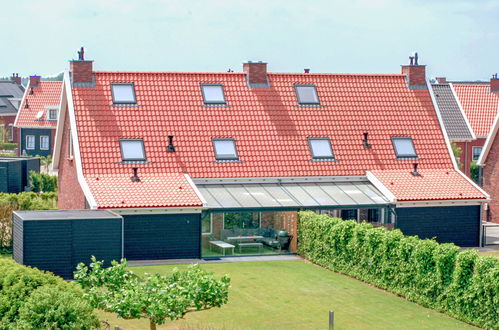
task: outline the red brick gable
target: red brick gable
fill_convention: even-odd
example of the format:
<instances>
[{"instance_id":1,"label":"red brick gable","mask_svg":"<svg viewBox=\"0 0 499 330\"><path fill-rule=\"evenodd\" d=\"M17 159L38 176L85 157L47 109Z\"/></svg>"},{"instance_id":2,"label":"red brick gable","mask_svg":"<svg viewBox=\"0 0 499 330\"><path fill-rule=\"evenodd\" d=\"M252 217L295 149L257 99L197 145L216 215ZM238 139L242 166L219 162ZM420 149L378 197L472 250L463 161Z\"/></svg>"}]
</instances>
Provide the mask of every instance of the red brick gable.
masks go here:
<instances>
[{"instance_id":1,"label":"red brick gable","mask_svg":"<svg viewBox=\"0 0 499 330\"><path fill-rule=\"evenodd\" d=\"M84 176L118 174L130 175L132 167L138 167L141 173L187 173L194 178L229 177L339 176L364 175L366 170L411 170L413 161L397 160L392 146L391 137L412 136L417 153L420 169L452 169L453 165L428 91L424 89L408 90L404 75L291 74L268 73L270 88L248 88L245 73L145 73L95 72L95 87L72 87L73 98ZM119 138L143 138L148 162L140 165L122 165L119 144ZM111 86L112 82L133 82L136 90L137 106L112 106ZM235 138L239 162L216 162L211 138ZM330 137L336 161L313 161L307 141L307 137ZM227 106L204 106L200 83L223 83ZM317 107L298 106L294 84L315 84L321 105ZM173 135L176 152L167 152L168 135ZM369 133L370 148L364 148L362 141L364 131Z\"/></svg>"}]
</instances>

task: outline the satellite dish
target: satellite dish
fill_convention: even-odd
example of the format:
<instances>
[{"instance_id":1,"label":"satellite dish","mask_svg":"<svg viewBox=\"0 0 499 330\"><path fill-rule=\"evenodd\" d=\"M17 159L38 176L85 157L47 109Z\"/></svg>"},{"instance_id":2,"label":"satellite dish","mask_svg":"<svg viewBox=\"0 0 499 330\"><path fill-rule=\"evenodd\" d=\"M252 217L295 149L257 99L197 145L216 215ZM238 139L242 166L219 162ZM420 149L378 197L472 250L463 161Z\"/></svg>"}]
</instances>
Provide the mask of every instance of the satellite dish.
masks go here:
<instances>
[{"instance_id":1,"label":"satellite dish","mask_svg":"<svg viewBox=\"0 0 499 330\"><path fill-rule=\"evenodd\" d=\"M44 111L42 110L38 112L36 118L37 120L41 120L44 114Z\"/></svg>"}]
</instances>

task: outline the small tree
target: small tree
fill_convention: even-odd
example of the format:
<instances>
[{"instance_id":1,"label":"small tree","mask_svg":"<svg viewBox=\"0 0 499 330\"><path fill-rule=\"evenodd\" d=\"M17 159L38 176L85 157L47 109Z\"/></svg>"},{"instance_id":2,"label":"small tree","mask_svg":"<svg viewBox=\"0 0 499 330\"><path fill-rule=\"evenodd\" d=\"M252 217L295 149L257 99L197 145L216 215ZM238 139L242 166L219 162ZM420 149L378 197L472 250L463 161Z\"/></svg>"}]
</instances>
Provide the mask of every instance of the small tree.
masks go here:
<instances>
[{"instance_id":1,"label":"small tree","mask_svg":"<svg viewBox=\"0 0 499 330\"><path fill-rule=\"evenodd\" d=\"M181 271L174 269L172 274L168 276L145 274L143 279L126 269L128 263L123 259L120 263L113 261L111 267L103 268L103 261L97 261L93 256L90 268L80 262L75 273L75 279L84 288L92 306L116 314L123 319L136 319L145 318L149 319L151 329L156 329L156 326L165 323L168 319L173 320L179 319L189 312L209 309L213 307L220 307L228 302L228 290L230 286L230 278L226 275L217 281L212 274L203 270L197 265L190 266L187 271Z\"/></svg>"},{"instance_id":2,"label":"small tree","mask_svg":"<svg viewBox=\"0 0 499 330\"><path fill-rule=\"evenodd\" d=\"M462 149L454 142L451 142L451 147L455 158L458 166L460 168L462 168L463 165L460 160L460 157L462 153Z\"/></svg>"}]
</instances>

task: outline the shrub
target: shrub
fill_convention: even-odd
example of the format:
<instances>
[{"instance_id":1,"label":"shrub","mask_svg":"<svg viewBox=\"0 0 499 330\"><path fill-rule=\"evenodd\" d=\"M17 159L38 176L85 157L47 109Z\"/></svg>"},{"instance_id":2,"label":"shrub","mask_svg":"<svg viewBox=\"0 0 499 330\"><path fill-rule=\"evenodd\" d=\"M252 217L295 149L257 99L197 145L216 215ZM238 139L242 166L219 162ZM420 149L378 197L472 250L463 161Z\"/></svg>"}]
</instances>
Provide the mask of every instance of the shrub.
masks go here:
<instances>
[{"instance_id":1,"label":"shrub","mask_svg":"<svg viewBox=\"0 0 499 330\"><path fill-rule=\"evenodd\" d=\"M13 328L28 329L71 329L75 328L86 329L97 327L99 323L88 302L84 299L83 292L73 283L67 283L62 278L55 276L50 273L40 271L36 269L19 265L11 259L2 258L0 262L0 324L7 329Z\"/></svg>"},{"instance_id":2,"label":"shrub","mask_svg":"<svg viewBox=\"0 0 499 330\"><path fill-rule=\"evenodd\" d=\"M479 183L480 178L479 171L479 167L475 161L472 161L470 165L470 175L474 182Z\"/></svg>"},{"instance_id":3,"label":"shrub","mask_svg":"<svg viewBox=\"0 0 499 330\"><path fill-rule=\"evenodd\" d=\"M29 171L29 177L30 187L33 192L57 192L57 176L53 176L45 173L41 173L33 171Z\"/></svg>"},{"instance_id":4,"label":"shrub","mask_svg":"<svg viewBox=\"0 0 499 330\"><path fill-rule=\"evenodd\" d=\"M17 143L1 142L0 143L0 150L13 150L17 148Z\"/></svg>"},{"instance_id":5,"label":"shrub","mask_svg":"<svg viewBox=\"0 0 499 330\"><path fill-rule=\"evenodd\" d=\"M366 223L360 224L310 212L300 212L298 230L299 254L322 266L354 277L400 295L410 300L446 313L467 322L491 329L499 329L499 260L493 257L478 256L476 250L460 251L459 247L452 244L440 244L433 240L423 240L416 237L406 237L399 230L389 231L381 227L376 228Z\"/></svg>"}]
</instances>

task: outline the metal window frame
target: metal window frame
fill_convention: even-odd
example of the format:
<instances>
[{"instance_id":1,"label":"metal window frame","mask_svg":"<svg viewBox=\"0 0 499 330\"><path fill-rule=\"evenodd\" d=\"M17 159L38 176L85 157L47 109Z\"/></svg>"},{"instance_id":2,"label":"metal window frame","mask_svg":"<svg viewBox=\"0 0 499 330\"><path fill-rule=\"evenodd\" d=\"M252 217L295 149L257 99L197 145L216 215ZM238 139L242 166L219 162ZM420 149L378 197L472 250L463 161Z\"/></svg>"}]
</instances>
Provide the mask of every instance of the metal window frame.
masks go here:
<instances>
[{"instance_id":1,"label":"metal window frame","mask_svg":"<svg viewBox=\"0 0 499 330\"><path fill-rule=\"evenodd\" d=\"M298 104L303 105L320 105L320 98L319 98L317 89L316 85L312 84L296 84L294 85L295 93L297 98ZM317 100L317 102L302 102L298 90L301 87L313 87L314 89Z\"/></svg>"},{"instance_id":2,"label":"metal window frame","mask_svg":"<svg viewBox=\"0 0 499 330\"><path fill-rule=\"evenodd\" d=\"M473 146L472 149L472 161L478 161L479 158L481 153L482 153L483 149L483 146ZM474 151L476 149L479 148L481 149L479 154L478 155L478 156L475 160L475 156Z\"/></svg>"},{"instance_id":3,"label":"metal window frame","mask_svg":"<svg viewBox=\"0 0 499 330\"><path fill-rule=\"evenodd\" d=\"M204 217L201 218L201 234L204 235L209 235L213 234L213 213L210 213L206 215L209 215L210 219L210 231L208 232L203 232L202 229L202 222Z\"/></svg>"},{"instance_id":4,"label":"metal window frame","mask_svg":"<svg viewBox=\"0 0 499 330\"><path fill-rule=\"evenodd\" d=\"M391 137L392 143L392 144L396 157L402 159L413 159L418 158L416 149L412 137L406 137L408 136L403 137L401 136L397 136L395 137ZM412 155L405 154L401 155L400 156L397 150L395 141L399 140L403 140L405 139L409 139L412 145L414 152L414 154Z\"/></svg>"},{"instance_id":5,"label":"metal window frame","mask_svg":"<svg viewBox=\"0 0 499 330\"><path fill-rule=\"evenodd\" d=\"M204 103L206 105L226 105L227 103L226 99L224 86L223 84L207 83L201 83L200 85ZM219 101L207 101L206 98L204 91L204 87L207 86L214 86L221 87L222 91L223 98L223 102Z\"/></svg>"},{"instance_id":6,"label":"metal window frame","mask_svg":"<svg viewBox=\"0 0 499 330\"><path fill-rule=\"evenodd\" d=\"M26 135L25 139L26 145L26 150L35 150L36 148L36 139L35 135ZM33 139L33 147L31 148L29 148L29 144L28 141L31 136Z\"/></svg>"},{"instance_id":7,"label":"metal window frame","mask_svg":"<svg viewBox=\"0 0 499 330\"><path fill-rule=\"evenodd\" d=\"M239 160L239 154L238 156L237 146L236 142L234 138L212 138L212 141L215 157L216 160ZM229 141L233 142L235 153L235 157L229 156L231 157L227 157L221 156L217 153L216 144L217 141Z\"/></svg>"},{"instance_id":8,"label":"metal window frame","mask_svg":"<svg viewBox=\"0 0 499 330\"><path fill-rule=\"evenodd\" d=\"M119 142L120 146L120 150L122 161L145 161L147 160L145 148L143 139L120 139ZM123 152L123 142L133 142L131 141L136 141L141 142L142 150L144 157L142 158L125 158Z\"/></svg>"},{"instance_id":9,"label":"metal window frame","mask_svg":"<svg viewBox=\"0 0 499 330\"><path fill-rule=\"evenodd\" d=\"M40 150L49 150L50 148L50 137L46 135L41 135L39 140L40 146ZM43 138L47 138L47 148L43 148L42 138L43 140Z\"/></svg>"},{"instance_id":10,"label":"metal window frame","mask_svg":"<svg viewBox=\"0 0 499 330\"><path fill-rule=\"evenodd\" d=\"M46 120L52 121L56 121L58 116L58 109L49 109L48 112L48 117L47 115L48 119ZM52 113L55 112L55 118L51 118L51 113Z\"/></svg>"},{"instance_id":11,"label":"metal window frame","mask_svg":"<svg viewBox=\"0 0 499 330\"><path fill-rule=\"evenodd\" d=\"M331 141L329 137L308 137L307 139L309 146L310 151L312 156L312 159L320 159L322 160L326 159L331 160L335 160L334 152L333 150ZM331 151L331 155L333 156L316 156L314 153L314 152L311 141L313 141L314 140L326 140L329 144L330 149Z\"/></svg>"},{"instance_id":12,"label":"metal window frame","mask_svg":"<svg viewBox=\"0 0 499 330\"><path fill-rule=\"evenodd\" d=\"M136 99L136 95L135 86L133 82L125 83L111 83L111 90L113 102L113 104L137 104ZM114 92L114 88L112 88L116 85L124 85L131 86L133 94L133 98L134 98L133 102L131 101L117 101L115 98Z\"/></svg>"}]
</instances>

